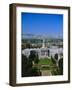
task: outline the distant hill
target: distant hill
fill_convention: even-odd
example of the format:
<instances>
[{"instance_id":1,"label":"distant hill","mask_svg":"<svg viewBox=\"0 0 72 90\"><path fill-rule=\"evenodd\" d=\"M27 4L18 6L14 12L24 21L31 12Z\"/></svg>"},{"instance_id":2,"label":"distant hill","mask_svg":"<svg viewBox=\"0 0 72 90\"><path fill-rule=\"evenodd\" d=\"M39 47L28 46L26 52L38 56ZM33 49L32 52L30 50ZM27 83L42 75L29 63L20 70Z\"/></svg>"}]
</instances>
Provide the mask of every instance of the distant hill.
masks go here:
<instances>
[{"instance_id":1,"label":"distant hill","mask_svg":"<svg viewBox=\"0 0 72 90\"><path fill-rule=\"evenodd\" d=\"M52 40L56 39L54 40L58 39L62 40L63 38L61 36L55 37L51 36L50 38L50 36L40 35L28 34L22 34L22 39L45 39Z\"/></svg>"}]
</instances>

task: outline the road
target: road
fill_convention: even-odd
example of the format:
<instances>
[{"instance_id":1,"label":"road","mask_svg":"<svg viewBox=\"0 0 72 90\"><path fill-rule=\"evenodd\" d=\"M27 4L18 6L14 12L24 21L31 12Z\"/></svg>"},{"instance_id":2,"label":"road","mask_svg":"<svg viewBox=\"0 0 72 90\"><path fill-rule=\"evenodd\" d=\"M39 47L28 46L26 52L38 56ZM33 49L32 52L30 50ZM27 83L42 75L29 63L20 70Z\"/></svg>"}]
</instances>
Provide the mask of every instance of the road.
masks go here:
<instances>
[{"instance_id":1,"label":"road","mask_svg":"<svg viewBox=\"0 0 72 90\"><path fill-rule=\"evenodd\" d=\"M52 75L50 70L41 70L42 76L51 76Z\"/></svg>"}]
</instances>

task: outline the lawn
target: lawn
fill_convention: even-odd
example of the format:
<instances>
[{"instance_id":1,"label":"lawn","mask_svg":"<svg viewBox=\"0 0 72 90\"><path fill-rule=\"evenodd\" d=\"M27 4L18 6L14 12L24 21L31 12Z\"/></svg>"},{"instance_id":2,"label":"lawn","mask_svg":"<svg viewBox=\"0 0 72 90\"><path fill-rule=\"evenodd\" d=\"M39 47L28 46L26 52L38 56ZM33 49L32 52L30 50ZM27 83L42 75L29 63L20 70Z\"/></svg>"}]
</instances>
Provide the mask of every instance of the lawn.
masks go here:
<instances>
[{"instance_id":1,"label":"lawn","mask_svg":"<svg viewBox=\"0 0 72 90\"><path fill-rule=\"evenodd\" d=\"M52 60L48 58L42 58L44 59L40 59L38 64L38 68L41 70L51 70L52 72L57 68L55 64L53 64Z\"/></svg>"},{"instance_id":2,"label":"lawn","mask_svg":"<svg viewBox=\"0 0 72 90\"><path fill-rule=\"evenodd\" d=\"M51 59L45 58L44 59L40 59L38 64L41 65L52 65L52 63Z\"/></svg>"}]
</instances>

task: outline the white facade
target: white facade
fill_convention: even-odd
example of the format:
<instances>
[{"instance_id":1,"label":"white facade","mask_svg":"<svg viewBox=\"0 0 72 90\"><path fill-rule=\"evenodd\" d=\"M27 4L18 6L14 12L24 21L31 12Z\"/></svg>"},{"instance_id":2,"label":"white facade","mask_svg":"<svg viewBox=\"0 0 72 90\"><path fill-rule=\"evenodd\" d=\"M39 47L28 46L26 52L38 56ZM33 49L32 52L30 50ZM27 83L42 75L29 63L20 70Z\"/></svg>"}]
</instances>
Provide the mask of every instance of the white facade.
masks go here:
<instances>
[{"instance_id":1,"label":"white facade","mask_svg":"<svg viewBox=\"0 0 72 90\"><path fill-rule=\"evenodd\" d=\"M54 57L56 53L57 55L58 53L58 61L60 59L61 55L62 53L63 55L63 48L59 48L58 46L50 46L50 48L45 47L45 39L43 37L43 41L42 46L41 48L29 48L22 50L22 54L27 55L25 56L29 57L31 51L36 51L38 53L39 59L42 58L51 58L51 56Z\"/></svg>"},{"instance_id":2,"label":"white facade","mask_svg":"<svg viewBox=\"0 0 72 90\"><path fill-rule=\"evenodd\" d=\"M51 56L54 57L57 52L59 59L60 57L60 55L63 54L63 48L58 48L57 46L53 46L49 48L34 48L26 49L22 50L22 54L26 55L28 57L30 55L30 51L36 51L38 53L39 59L42 58L50 58Z\"/></svg>"}]
</instances>

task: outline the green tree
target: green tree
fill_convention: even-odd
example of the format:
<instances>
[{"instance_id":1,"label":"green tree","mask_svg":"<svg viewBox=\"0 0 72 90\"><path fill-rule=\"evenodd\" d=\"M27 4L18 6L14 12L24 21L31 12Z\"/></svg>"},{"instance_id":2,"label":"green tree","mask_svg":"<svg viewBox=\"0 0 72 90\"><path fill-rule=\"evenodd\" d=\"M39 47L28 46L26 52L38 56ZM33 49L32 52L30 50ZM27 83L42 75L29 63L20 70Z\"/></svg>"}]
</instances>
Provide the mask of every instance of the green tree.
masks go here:
<instances>
[{"instance_id":1,"label":"green tree","mask_svg":"<svg viewBox=\"0 0 72 90\"><path fill-rule=\"evenodd\" d=\"M29 59L33 61L34 61L34 59L36 56L36 51L32 50L33 51L30 51Z\"/></svg>"},{"instance_id":2,"label":"green tree","mask_svg":"<svg viewBox=\"0 0 72 90\"><path fill-rule=\"evenodd\" d=\"M57 67L58 65L58 54L56 53L54 57L56 62Z\"/></svg>"},{"instance_id":3,"label":"green tree","mask_svg":"<svg viewBox=\"0 0 72 90\"><path fill-rule=\"evenodd\" d=\"M22 54L22 77L29 76L31 76L32 66L32 61L29 60L26 56Z\"/></svg>"},{"instance_id":4,"label":"green tree","mask_svg":"<svg viewBox=\"0 0 72 90\"><path fill-rule=\"evenodd\" d=\"M22 77L26 76L27 72L26 74L27 66L27 60L28 60L26 56L22 54Z\"/></svg>"},{"instance_id":5,"label":"green tree","mask_svg":"<svg viewBox=\"0 0 72 90\"><path fill-rule=\"evenodd\" d=\"M35 59L34 57L34 62L36 65L39 61L38 53L37 52Z\"/></svg>"},{"instance_id":6,"label":"green tree","mask_svg":"<svg viewBox=\"0 0 72 90\"><path fill-rule=\"evenodd\" d=\"M58 59L58 54L56 53L54 57L57 61Z\"/></svg>"},{"instance_id":7,"label":"green tree","mask_svg":"<svg viewBox=\"0 0 72 90\"><path fill-rule=\"evenodd\" d=\"M55 59L51 56L51 60L53 64L57 64L56 63Z\"/></svg>"},{"instance_id":8,"label":"green tree","mask_svg":"<svg viewBox=\"0 0 72 90\"><path fill-rule=\"evenodd\" d=\"M40 76L41 74L40 70L36 67L33 67L32 70L32 76Z\"/></svg>"},{"instance_id":9,"label":"green tree","mask_svg":"<svg viewBox=\"0 0 72 90\"><path fill-rule=\"evenodd\" d=\"M50 50L48 50L48 56L50 56Z\"/></svg>"},{"instance_id":10,"label":"green tree","mask_svg":"<svg viewBox=\"0 0 72 90\"><path fill-rule=\"evenodd\" d=\"M29 57L29 61L33 62L32 63L33 68L32 66L32 73L31 71L32 75L32 76L36 76L41 75L39 70L37 66L36 65L39 61L38 53L36 51L32 50L30 53Z\"/></svg>"},{"instance_id":11,"label":"green tree","mask_svg":"<svg viewBox=\"0 0 72 90\"><path fill-rule=\"evenodd\" d=\"M33 61L34 63L38 63L39 61L38 53L36 51L32 50L30 53L29 58L29 60Z\"/></svg>"},{"instance_id":12,"label":"green tree","mask_svg":"<svg viewBox=\"0 0 72 90\"><path fill-rule=\"evenodd\" d=\"M60 75L63 75L63 59L62 57L59 61L59 63Z\"/></svg>"},{"instance_id":13,"label":"green tree","mask_svg":"<svg viewBox=\"0 0 72 90\"><path fill-rule=\"evenodd\" d=\"M29 57L27 58L26 56L22 54L22 75L21 73L22 77L34 76L38 76L42 74L41 73L39 69L37 68L39 67L33 66L33 61L36 65L38 63L39 59L38 60L38 55L35 51L31 51Z\"/></svg>"}]
</instances>

